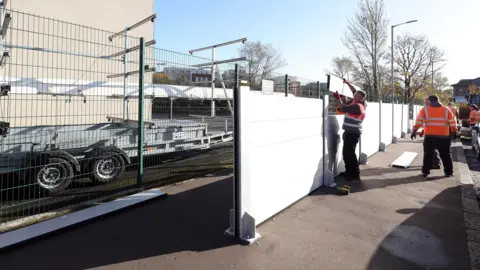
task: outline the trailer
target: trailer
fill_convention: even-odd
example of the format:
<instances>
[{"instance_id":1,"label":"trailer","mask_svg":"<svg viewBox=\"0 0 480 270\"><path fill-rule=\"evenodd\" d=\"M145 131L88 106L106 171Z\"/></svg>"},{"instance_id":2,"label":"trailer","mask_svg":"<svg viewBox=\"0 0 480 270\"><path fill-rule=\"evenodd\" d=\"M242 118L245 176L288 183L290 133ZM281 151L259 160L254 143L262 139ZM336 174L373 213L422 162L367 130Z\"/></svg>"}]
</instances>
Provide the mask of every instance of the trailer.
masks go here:
<instances>
[{"instance_id":1,"label":"trailer","mask_svg":"<svg viewBox=\"0 0 480 270\"><path fill-rule=\"evenodd\" d=\"M198 149L208 149L211 145L233 140L233 133L227 130L208 133L208 124L200 121L174 119L172 103L175 98L196 96L196 92L203 92L193 81L194 86L166 85L156 86L145 81L145 73L172 66L177 68L177 63L168 59L158 60L154 40L147 41L127 36L132 30L155 20L154 14L116 33L90 28L77 27L91 33L71 36L52 35L47 28L29 29L29 24L9 28L10 23L40 19L33 15L7 10L0 4L0 24L2 28L0 35L0 70L4 71L0 77L0 174L16 174L20 183L37 185L52 194L63 192L76 178L89 178L97 183L109 183L120 178L135 157L142 161L144 155L156 155ZM231 113L233 112L218 64L242 61L245 57L219 61L215 60L214 53L211 62L201 58L185 65L189 68L210 67L213 76L210 89L212 103L215 97L215 72L217 72ZM170 100L170 119L153 119L151 106L156 94L165 93ZM73 26L63 21L53 29L69 29ZM25 32L31 33L32 38L22 38ZM242 39L227 44L246 41ZM212 114L216 112L212 104ZM224 43L213 47L228 45Z\"/></svg>"},{"instance_id":2,"label":"trailer","mask_svg":"<svg viewBox=\"0 0 480 270\"><path fill-rule=\"evenodd\" d=\"M122 121L118 119L109 118L110 121L93 125L78 125L44 126L3 128L0 140L0 174L15 173L23 183L35 183L52 194L61 192L69 186L73 179L79 176L89 178L97 183L108 183L120 178L127 166L131 164L131 159L138 156L138 124L134 121ZM232 132L226 132L214 134L208 134L208 124L195 121L183 120L154 120L145 124L144 155L155 155L188 150L209 148L211 144L225 142L232 140Z\"/></svg>"}]
</instances>

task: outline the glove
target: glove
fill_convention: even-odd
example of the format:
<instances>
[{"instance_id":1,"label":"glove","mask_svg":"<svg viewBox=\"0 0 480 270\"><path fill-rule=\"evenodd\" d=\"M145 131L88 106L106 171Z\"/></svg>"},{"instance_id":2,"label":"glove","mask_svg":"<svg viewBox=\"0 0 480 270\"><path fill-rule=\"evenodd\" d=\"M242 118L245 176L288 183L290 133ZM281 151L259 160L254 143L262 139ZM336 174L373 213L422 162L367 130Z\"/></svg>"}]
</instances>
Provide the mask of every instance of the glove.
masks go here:
<instances>
[{"instance_id":1,"label":"glove","mask_svg":"<svg viewBox=\"0 0 480 270\"><path fill-rule=\"evenodd\" d=\"M419 133L419 137L421 137L421 139L424 135L424 130L421 130L423 131Z\"/></svg>"},{"instance_id":2,"label":"glove","mask_svg":"<svg viewBox=\"0 0 480 270\"><path fill-rule=\"evenodd\" d=\"M340 96L337 90L333 95L334 95L334 97L338 100L340 100Z\"/></svg>"},{"instance_id":3,"label":"glove","mask_svg":"<svg viewBox=\"0 0 480 270\"><path fill-rule=\"evenodd\" d=\"M412 131L411 137L411 141L412 140L416 139L416 131Z\"/></svg>"},{"instance_id":4,"label":"glove","mask_svg":"<svg viewBox=\"0 0 480 270\"><path fill-rule=\"evenodd\" d=\"M343 78L343 83L347 83L347 80Z\"/></svg>"},{"instance_id":5,"label":"glove","mask_svg":"<svg viewBox=\"0 0 480 270\"><path fill-rule=\"evenodd\" d=\"M452 140L456 140L458 137L456 131L454 134L453 132L452 139Z\"/></svg>"}]
</instances>

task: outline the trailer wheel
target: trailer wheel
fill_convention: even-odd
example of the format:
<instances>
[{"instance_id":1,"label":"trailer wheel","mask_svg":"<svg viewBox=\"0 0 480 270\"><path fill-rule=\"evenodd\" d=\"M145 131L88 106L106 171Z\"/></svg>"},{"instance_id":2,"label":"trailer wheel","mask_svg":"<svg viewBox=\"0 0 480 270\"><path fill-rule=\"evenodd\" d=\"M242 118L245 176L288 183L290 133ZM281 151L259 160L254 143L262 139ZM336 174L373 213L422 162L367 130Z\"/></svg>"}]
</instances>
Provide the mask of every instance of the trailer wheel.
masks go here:
<instances>
[{"instance_id":1,"label":"trailer wheel","mask_svg":"<svg viewBox=\"0 0 480 270\"><path fill-rule=\"evenodd\" d=\"M69 185L73 179L74 175L74 171L73 166L69 162L64 159L53 157L51 157L46 164L36 170L35 174L35 179L38 185L52 194L59 193L65 190Z\"/></svg>"},{"instance_id":2,"label":"trailer wheel","mask_svg":"<svg viewBox=\"0 0 480 270\"><path fill-rule=\"evenodd\" d=\"M95 183L107 183L119 179L125 170L125 161L121 155L117 153L113 152L103 152L100 156L95 158L94 162L92 162L91 173L92 171L91 178Z\"/></svg>"}]
</instances>

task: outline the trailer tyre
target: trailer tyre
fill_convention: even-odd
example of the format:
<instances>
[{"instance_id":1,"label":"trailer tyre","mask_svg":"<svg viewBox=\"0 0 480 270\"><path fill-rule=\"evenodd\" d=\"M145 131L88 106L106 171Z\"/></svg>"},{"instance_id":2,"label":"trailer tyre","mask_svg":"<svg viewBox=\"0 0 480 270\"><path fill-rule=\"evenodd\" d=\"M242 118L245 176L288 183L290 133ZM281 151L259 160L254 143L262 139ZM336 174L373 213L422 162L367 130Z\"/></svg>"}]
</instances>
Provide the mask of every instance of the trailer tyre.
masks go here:
<instances>
[{"instance_id":1,"label":"trailer tyre","mask_svg":"<svg viewBox=\"0 0 480 270\"><path fill-rule=\"evenodd\" d=\"M66 189L69 185L73 179L74 175L74 171L73 167L71 163L64 159L55 157L51 157L46 164L37 169L35 173L35 179L38 185L52 194L60 193Z\"/></svg>"},{"instance_id":2,"label":"trailer tyre","mask_svg":"<svg viewBox=\"0 0 480 270\"><path fill-rule=\"evenodd\" d=\"M103 152L100 156L95 158L94 162L92 162L91 173L92 171L91 177L94 182L99 183L107 183L119 179L125 170L125 161L123 157L119 154L115 152Z\"/></svg>"}]
</instances>

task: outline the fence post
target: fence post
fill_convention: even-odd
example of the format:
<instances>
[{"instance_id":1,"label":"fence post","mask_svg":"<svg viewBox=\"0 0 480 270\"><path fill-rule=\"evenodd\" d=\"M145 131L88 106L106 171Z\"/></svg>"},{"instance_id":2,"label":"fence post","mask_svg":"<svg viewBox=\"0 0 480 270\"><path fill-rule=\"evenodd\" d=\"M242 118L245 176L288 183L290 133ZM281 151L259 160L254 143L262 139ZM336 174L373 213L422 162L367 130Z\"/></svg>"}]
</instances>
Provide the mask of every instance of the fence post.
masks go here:
<instances>
[{"instance_id":1,"label":"fence post","mask_svg":"<svg viewBox=\"0 0 480 270\"><path fill-rule=\"evenodd\" d=\"M382 140L382 112L382 98L380 92L379 94L379 151L384 151L385 149L385 147L383 147Z\"/></svg>"},{"instance_id":2,"label":"fence post","mask_svg":"<svg viewBox=\"0 0 480 270\"><path fill-rule=\"evenodd\" d=\"M285 80L284 85L285 97L288 97L288 74L285 74Z\"/></svg>"},{"instance_id":3,"label":"fence post","mask_svg":"<svg viewBox=\"0 0 480 270\"><path fill-rule=\"evenodd\" d=\"M139 80L138 111L138 143L137 148L139 163L137 173L137 181L138 187L142 185L144 169L143 167L144 137L144 65L144 61L145 57L144 56L145 42L143 37L140 38L139 59Z\"/></svg>"},{"instance_id":4,"label":"fence post","mask_svg":"<svg viewBox=\"0 0 480 270\"><path fill-rule=\"evenodd\" d=\"M405 100L404 102L404 98L402 95L401 111L401 128L400 132L401 136L399 137L403 138L405 137L405 133L403 132L404 122L404 106Z\"/></svg>"},{"instance_id":5,"label":"fence post","mask_svg":"<svg viewBox=\"0 0 480 270\"><path fill-rule=\"evenodd\" d=\"M241 96L239 84L238 64L235 64L234 89L233 93L234 97L234 163L234 215L235 215L233 227L234 227L234 237L239 240L241 239L240 230L242 216L241 209L241 164L241 124Z\"/></svg>"}]
</instances>

